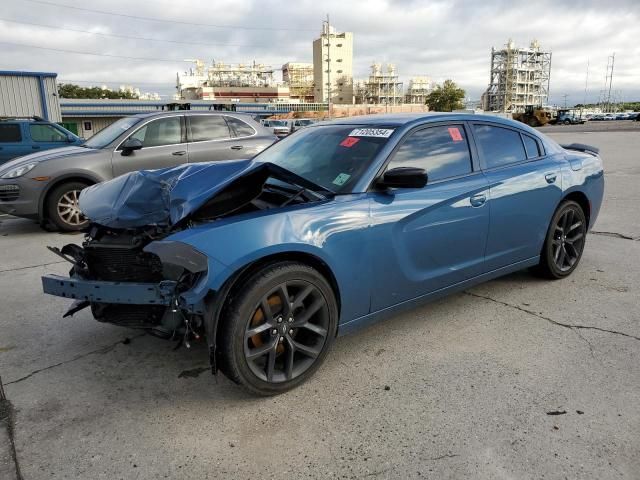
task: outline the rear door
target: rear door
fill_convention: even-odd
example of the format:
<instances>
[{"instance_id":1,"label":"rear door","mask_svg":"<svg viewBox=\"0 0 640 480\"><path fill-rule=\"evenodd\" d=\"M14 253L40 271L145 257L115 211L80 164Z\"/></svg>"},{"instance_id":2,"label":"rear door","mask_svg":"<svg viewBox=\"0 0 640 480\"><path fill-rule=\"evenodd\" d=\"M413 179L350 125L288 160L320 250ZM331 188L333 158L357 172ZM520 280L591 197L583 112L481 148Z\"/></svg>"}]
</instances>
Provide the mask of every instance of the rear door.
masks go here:
<instances>
[{"instance_id":1,"label":"rear door","mask_svg":"<svg viewBox=\"0 0 640 480\"><path fill-rule=\"evenodd\" d=\"M486 180L472 156L466 127L462 122L428 126L409 133L393 155L386 168L405 167L418 167L426 170L429 178L426 187L414 189L399 189L373 193L371 204L374 279L375 278L370 307L375 311L427 294L473 277L482 273L489 221L488 189Z\"/></svg>"},{"instance_id":2,"label":"rear door","mask_svg":"<svg viewBox=\"0 0 640 480\"><path fill-rule=\"evenodd\" d=\"M117 146L112 158L112 162L114 177L132 171L147 169L157 169L175 166L188 162L188 155L183 115L172 115L151 120L136 129L127 138L135 138L142 142L143 148L132 152L128 155L122 155L122 148Z\"/></svg>"},{"instance_id":3,"label":"rear door","mask_svg":"<svg viewBox=\"0 0 640 480\"><path fill-rule=\"evenodd\" d=\"M552 216L562 196L560 166L556 158L545 155L542 143L533 136L514 128L488 123L474 122L472 127L474 139L480 154L481 166L490 186L491 218L485 260L487 270L492 270L526 260L539 255Z\"/></svg>"},{"instance_id":4,"label":"rear door","mask_svg":"<svg viewBox=\"0 0 640 480\"><path fill-rule=\"evenodd\" d=\"M0 164L14 158L32 153L33 153L30 144L26 142L20 123L14 122L0 121Z\"/></svg>"},{"instance_id":5,"label":"rear door","mask_svg":"<svg viewBox=\"0 0 640 480\"><path fill-rule=\"evenodd\" d=\"M233 138L233 132L222 114L193 115L187 116L188 134L189 142L188 147L190 163L201 162L228 160L247 158L247 154L243 152L244 146L242 142Z\"/></svg>"},{"instance_id":6,"label":"rear door","mask_svg":"<svg viewBox=\"0 0 640 480\"><path fill-rule=\"evenodd\" d=\"M265 149L275 141L275 137L271 135L264 135L263 132L258 132L252 125L240 118L228 115L224 116L229 126L234 140L232 147L240 156L239 158L251 158Z\"/></svg>"}]
</instances>

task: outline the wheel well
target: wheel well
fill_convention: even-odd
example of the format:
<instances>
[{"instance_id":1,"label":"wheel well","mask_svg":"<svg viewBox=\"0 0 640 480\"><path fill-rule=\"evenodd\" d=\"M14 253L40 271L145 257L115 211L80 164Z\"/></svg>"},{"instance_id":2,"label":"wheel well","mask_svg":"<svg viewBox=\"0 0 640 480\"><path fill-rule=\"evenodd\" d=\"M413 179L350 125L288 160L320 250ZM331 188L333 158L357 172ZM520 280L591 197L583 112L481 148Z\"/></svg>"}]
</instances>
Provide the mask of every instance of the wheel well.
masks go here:
<instances>
[{"instance_id":1,"label":"wheel well","mask_svg":"<svg viewBox=\"0 0 640 480\"><path fill-rule=\"evenodd\" d=\"M579 204L583 211L585 215L587 224L587 229L590 225L590 220L591 210L590 203L586 195L582 192L578 191L575 191L570 193L563 198L563 201L568 200L574 201Z\"/></svg>"},{"instance_id":2,"label":"wheel well","mask_svg":"<svg viewBox=\"0 0 640 480\"><path fill-rule=\"evenodd\" d=\"M46 206L50 196L53 191L59 186L66 183L77 182L84 183L88 186L92 185L96 183L95 181L89 178L80 176L74 176L70 177L67 177L60 179L48 186L47 190L42 198L42 202L40 206L40 214L41 220L45 220L47 217L47 211Z\"/></svg>"},{"instance_id":3,"label":"wheel well","mask_svg":"<svg viewBox=\"0 0 640 480\"><path fill-rule=\"evenodd\" d=\"M227 292L221 306L218 311L217 325L215 329L217 339L221 324L220 320L230 300L234 297L235 293L245 282L250 277L260 270L272 264L285 261L298 262L310 266L319 272L328 282L335 296L338 308L338 314L341 310L341 302L340 293L336 279L333 273L327 264L317 257L311 254L300 252L286 252L267 256L253 262L249 264L228 280L229 283L219 290L223 293Z\"/></svg>"}]
</instances>

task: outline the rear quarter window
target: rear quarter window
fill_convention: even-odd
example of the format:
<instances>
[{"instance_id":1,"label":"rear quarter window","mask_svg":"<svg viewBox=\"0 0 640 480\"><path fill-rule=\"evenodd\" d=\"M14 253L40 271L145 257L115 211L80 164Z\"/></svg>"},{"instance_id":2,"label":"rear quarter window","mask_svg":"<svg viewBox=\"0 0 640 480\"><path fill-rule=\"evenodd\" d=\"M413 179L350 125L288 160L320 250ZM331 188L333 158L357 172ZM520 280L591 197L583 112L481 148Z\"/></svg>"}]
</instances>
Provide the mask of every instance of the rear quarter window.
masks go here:
<instances>
[{"instance_id":1,"label":"rear quarter window","mask_svg":"<svg viewBox=\"0 0 640 480\"><path fill-rule=\"evenodd\" d=\"M541 156L540 147L537 141L532 137L523 133L522 136L527 156L527 158L535 158Z\"/></svg>"},{"instance_id":2,"label":"rear quarter window","mask_svg":"<svg viewBox=\"0 0 640 480\"><path fill-rule=\"evenodd\" d=\"M0 123L0 143L21 142L22 138L20 126L19 124L4 124Z\"/></svg>"},{"instance_id":3,"label":"rear quarter window","mask_svg":"<svg viewBox=\"0 0 640 480\"><path fill-rule=\"evenodd\" d=\"M245 137L254 135L257 132L250 125L243 121L237 118L228 116L224 118L226 118L227 122L231 128L232 132L234 132L236 137Z\"/></svg>"}]
</instances>

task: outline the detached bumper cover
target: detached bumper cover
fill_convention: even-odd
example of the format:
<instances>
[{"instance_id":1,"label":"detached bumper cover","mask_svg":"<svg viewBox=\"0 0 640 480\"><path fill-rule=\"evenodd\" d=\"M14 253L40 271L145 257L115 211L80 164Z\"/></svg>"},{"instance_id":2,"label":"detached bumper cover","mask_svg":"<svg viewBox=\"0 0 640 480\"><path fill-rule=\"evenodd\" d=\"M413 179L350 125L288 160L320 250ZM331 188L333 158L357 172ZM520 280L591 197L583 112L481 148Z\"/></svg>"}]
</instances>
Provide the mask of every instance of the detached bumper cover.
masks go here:
<instances>
[{"instance_id":1,"label":"detached bumper cover","mask_svg":"<svg viewBox=\"0 0 640 480\"><path fill-rule=\"evenodd\" d=\"M43 291L48 294L71 299L102 303L149 305L163 305L168 306L177 301L176 292L177 281L164 281L156 284L152 283L114 282L77 279L51 274L42 276Z\"/></svg>"}]
</instances>

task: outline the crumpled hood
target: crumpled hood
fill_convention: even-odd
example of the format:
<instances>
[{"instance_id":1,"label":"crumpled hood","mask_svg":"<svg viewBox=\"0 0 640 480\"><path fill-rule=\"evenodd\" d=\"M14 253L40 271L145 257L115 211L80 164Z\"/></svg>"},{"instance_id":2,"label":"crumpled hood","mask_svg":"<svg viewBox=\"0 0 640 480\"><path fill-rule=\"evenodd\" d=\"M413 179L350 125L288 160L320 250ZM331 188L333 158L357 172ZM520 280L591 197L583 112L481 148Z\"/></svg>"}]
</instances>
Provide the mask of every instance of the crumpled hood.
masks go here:
<instances>
[{"instance_id":1,"label":"crumpled hood","mask_svg":"<svg viewBox=\"0 0 640 480\"><path fill-rule=\"evenodd\" d=\"M149 225L173 225L201 206L208 200L234 180L259 168L265 168L266 164L254 162L250 160L239 160L189 164L157 170L145 170L128 173L111 180L88 187L82 191L79 200L79 206L85 216L95 223L114 228L131 228Z\"/></svg>"},{"instance_id":2,"label":"crumpled hood","mask_svg":"<svg viewBox=\"0 0 640 480\"><path fill-rule=\"evenodd\" d=\"M79 154L83 154L83 155L100 152L100 150L93 149L76 146L67 146L69 147L64 147L45 150L16 158L1 164L0 171L2 173L22 165L35 162L40 162L60 159Z\"/></svg>"}]
</instances>

